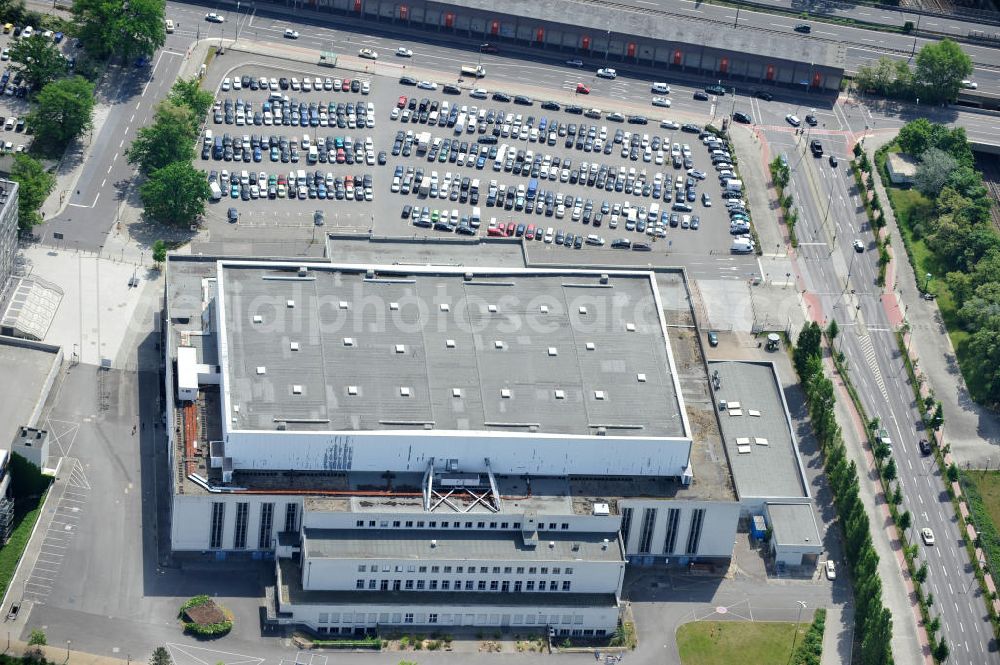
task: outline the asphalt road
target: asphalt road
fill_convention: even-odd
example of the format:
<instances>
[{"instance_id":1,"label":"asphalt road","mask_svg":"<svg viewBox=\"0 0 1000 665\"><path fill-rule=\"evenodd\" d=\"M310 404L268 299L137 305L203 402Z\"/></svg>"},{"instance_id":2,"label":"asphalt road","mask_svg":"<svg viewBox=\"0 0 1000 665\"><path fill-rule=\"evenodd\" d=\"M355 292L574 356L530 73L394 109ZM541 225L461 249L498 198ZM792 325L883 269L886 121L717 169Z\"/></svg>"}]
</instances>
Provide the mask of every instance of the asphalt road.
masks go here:
<instances>
[{"instance_id":1,"label":"asphalt road","mask_svg":"<svg viewBox=\"0 0 1000 665\"><path fill-rule=\"evenodd\" d=\"M981 31L989 33L1000 31L973 21L963 20L956 17L947 18L932 16L925 16L907 11L903 8L887 8L839 2L825 2L821 0L757 0L757 4L766 4L777 8L799 12L809 12L812 16L847 19L888 26L901 27L907 21L912 21L916 27L918 20L920 28L947 35L964 36L973 31ZM638 7L683 8L685 12L718 20L729 18L736 11L732 8L690 0L617 0L622 4ZM814 26L826 26L830 24L813 19L802 19ZM741 19L747 10L740 10ZM762 12L762 9L755 8L751 11Z\"/></svg>"},{"instance_id":2,"label":"asphalt road","mask_svg":"<svg viewBox=\"0 0 1000 665\"><path fill-rule=\"evenodd\" d=\"M851 377L869 417L878 417L889 432L904 497L903 509L911 512L914 524L907 535L911 543L918 543L920 559L928 562L929 572L927 583L935 599L933 614L941 616L942 632L957 663L1000 663L1000 657L964 544L942 479L931 457L922 457L917 445L920 438L927 438L922 425L895 336L895 328L887 315L876 281L878 256L873 236L845 160L834 170L825 158L816 160L806 149L810 137L772 129L768 136L773 151L787 154L792 170L792 194L801 211L797 232L800 240L798 255L804 285L822 311L824 324L831 317L837 320L841 331L836 345L845 354ZM936 537L936 545L926 546L920 542L919 530L930 526ZM843 154L847 151L842 137L826 137L827 148ZM865 252L857 253L852 245L856 238L864 242Z\"/></svg>"}]
</instances>

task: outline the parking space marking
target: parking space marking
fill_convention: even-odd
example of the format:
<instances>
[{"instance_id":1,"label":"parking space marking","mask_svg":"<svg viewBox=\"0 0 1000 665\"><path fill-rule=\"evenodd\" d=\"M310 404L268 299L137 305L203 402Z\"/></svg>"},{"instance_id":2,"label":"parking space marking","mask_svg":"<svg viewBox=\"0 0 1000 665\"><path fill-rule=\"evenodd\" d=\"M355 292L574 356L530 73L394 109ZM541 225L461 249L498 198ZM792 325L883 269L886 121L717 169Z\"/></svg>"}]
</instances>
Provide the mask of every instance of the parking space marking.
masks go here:
<instances>
[{"instance_id":1,"label":"parking space marking","mask_svg":"<svg viewBox=\"0 0 1000 665\"><path fill-rule=\"evenodd\" d=\"M221 662L227 665L241 665L245 664L256 665L263 663L265 659L248 655L185 644L169 643L166 646L174 662L178 665L190 665L194 664L203 665Z\"/></svg>"}]
</instances>

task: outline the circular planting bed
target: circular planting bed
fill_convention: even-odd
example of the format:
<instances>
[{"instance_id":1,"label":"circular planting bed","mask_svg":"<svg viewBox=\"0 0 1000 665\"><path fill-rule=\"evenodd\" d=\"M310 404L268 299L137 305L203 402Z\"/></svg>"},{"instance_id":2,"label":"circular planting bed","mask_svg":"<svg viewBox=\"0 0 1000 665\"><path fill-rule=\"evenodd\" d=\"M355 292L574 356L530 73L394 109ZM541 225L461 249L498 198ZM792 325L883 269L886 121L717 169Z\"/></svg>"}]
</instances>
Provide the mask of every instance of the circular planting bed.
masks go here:
<instances>
[{"instance_id":1,"label":"circular planting bed","mask_svg":"<svg viewBox=\"0 0 1000 665\"><path fill-rule=\"evenodd\" d=\"M185 632L203 638L214 638L223 636L230 632L233 626L233 615L228 609L212 600L209 596L201 595L190 599L180 609L179 616Z\"/></svg>"}]
</instances>

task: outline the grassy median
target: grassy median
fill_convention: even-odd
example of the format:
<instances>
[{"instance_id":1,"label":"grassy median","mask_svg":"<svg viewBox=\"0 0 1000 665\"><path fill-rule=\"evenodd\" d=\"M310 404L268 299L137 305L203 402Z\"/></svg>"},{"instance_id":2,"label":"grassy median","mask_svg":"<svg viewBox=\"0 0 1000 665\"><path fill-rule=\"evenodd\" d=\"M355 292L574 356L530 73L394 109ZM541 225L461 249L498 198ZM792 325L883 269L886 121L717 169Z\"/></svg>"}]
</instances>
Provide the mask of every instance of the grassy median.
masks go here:
<instances>
[{"instance_id":1,"label":"grassy median","mask_svg":"<svg viewBox=\"0 0 1000 665\"><path fill-rule=\"evenodd\" d=\"M798 634L794 636L796 624L788 622L704 621L683 624L677 631L677 641L682 665L731 665L736 662L757 665L788 665L791 659L793 636L797 645L801 644L811 624L805 623L797 625Z\"/></svg>"}]
</instances>

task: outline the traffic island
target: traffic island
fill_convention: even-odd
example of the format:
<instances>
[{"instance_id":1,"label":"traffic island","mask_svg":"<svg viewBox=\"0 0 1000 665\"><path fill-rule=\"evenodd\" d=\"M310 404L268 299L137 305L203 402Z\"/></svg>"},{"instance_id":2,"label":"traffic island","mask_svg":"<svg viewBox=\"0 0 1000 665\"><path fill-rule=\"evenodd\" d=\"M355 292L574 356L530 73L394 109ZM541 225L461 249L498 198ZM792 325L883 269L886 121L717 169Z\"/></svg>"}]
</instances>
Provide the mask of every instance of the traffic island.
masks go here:
<instances>
[{"instance_id":1,"label":"traffic island","mask_svg":"<svg viewBox=\"0 0 1000 665\"><path fill-rule=\"evenodd\" d=\"M214 601L206 595L200 595L190 599L180 608L179 617L185 632L201 639L213 639L224 636L230 632L233 626L233 615L228 609Z\"/></svg>"}]
</instances>

